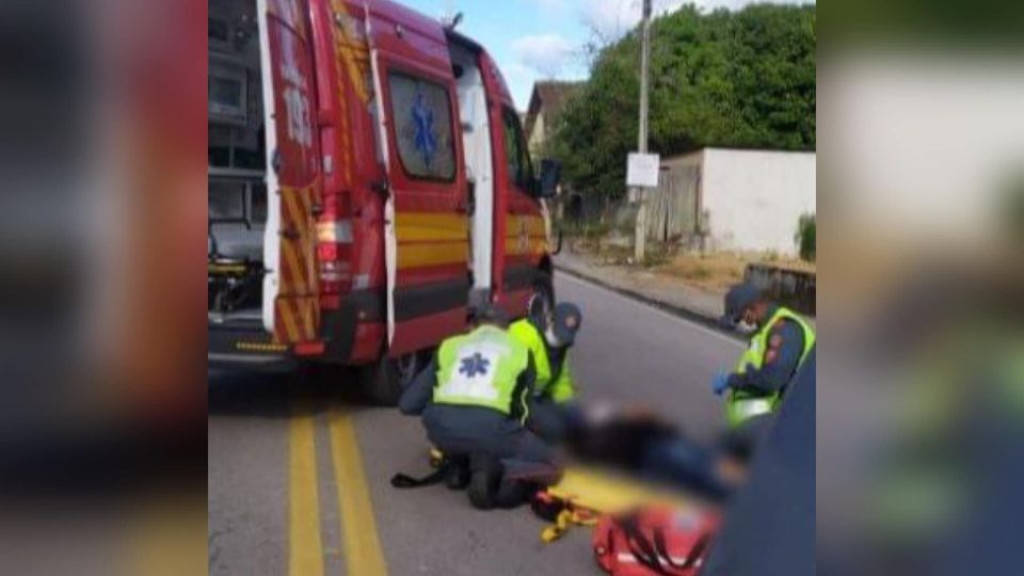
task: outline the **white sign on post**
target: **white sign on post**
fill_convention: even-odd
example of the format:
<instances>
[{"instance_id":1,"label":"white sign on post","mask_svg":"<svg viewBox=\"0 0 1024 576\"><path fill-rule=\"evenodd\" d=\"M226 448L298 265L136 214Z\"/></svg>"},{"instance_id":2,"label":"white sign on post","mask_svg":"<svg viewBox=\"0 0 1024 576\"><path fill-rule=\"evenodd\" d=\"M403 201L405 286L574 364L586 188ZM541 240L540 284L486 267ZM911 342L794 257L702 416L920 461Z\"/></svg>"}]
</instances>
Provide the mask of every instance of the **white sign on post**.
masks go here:
<instances>
[{"instance_id":1,"label":"white sign on post","mask_svg":"<svg viewBox=\"0 0 1024 576\"><path fill-rule=\"evenodd\" d=\"M627 186L632 187L657 188L658 184L658 180L660 167L660 155L656 154L629 153L628 157L627 172Z\"/></svg>"}]
</instances>

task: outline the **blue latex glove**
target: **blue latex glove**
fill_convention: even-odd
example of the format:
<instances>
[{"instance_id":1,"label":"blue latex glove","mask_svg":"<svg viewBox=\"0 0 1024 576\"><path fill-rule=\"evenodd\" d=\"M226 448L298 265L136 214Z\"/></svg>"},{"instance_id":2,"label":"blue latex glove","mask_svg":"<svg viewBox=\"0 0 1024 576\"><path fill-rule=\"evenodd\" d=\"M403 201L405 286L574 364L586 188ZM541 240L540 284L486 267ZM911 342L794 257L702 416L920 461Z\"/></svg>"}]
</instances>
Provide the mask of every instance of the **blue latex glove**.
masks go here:
<instances>
[{"instance_id":1,"label":"blue latex glove","mask_svg":"<svg viewBox=\"0 0 1024 576\"><path fill-rule=\"evenodd\" d=\"M715 395L721 396L729 386L729 381L730 373L726 372L718 372L712 380L712 388Z\"/></svg>"}]
</instances>

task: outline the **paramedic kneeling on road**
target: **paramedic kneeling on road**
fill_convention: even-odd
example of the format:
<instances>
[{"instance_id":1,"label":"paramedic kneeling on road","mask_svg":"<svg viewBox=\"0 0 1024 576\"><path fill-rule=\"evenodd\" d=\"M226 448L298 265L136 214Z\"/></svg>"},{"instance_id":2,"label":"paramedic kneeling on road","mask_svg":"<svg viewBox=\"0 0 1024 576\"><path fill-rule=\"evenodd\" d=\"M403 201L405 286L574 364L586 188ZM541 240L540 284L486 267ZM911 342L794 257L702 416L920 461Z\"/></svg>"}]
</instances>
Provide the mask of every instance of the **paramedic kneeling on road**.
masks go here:
<instances>
[{"instance_id":1,"label":"paramedic kneeling on road","mask_svg":"<svg viewBox=\"0 0 1024 576\"><path fill-rule=\"evenodd\" d=\"M560 303L548 314L535 314L511 324L509 332L532 352L536 374L536 382L527 426L547 441L554 443L564 439L570 422L573 418L574 408L570 403L575 397L575 387L572 379L569 362L569 350L574 343L582 321L580 308L573 303Z\"/></svg>"},{"instance_id":2,"label":"paramedic kneeling on road","mask_svg":"<svg viewBox=\"0 0 1024 576\"><path fill-rule=\"evenodd\" d=\"M558 473L554 455L546 443L524 427L534 386L535 372L530 351L506 331L507 321L503 312L491 305L477 310L474 319L475 326L470 333L450 338L442 343L433 361L410 385L400 400L400 409L407 415L421 415L430 441L445 453L453 467L448 480L449 488L464 488L468 482L470 499L475 507L512 506L522 502L529 483L553 480Z\"/></svg>"},{"instance_id":3,"label":"paramedic kneeling on road","mask_svg":"<svg viewBox=\"0 0 1024 576\"><path fill-rule=\"evenodd\" d=\"M810 325L795 313L770 301L760 290L751 284L745 283L730 288L725 299L725 314L722 319L723 324L733 328L744 325L756 328L748 347L741 357L734 372L717 374L712 384L715 394L721 395L727 391L726 417L729 424L734 429L752 422L755 417L773 412L778 405L789 382L814 345L816 337Z\"/></svg>"}]
</instances>

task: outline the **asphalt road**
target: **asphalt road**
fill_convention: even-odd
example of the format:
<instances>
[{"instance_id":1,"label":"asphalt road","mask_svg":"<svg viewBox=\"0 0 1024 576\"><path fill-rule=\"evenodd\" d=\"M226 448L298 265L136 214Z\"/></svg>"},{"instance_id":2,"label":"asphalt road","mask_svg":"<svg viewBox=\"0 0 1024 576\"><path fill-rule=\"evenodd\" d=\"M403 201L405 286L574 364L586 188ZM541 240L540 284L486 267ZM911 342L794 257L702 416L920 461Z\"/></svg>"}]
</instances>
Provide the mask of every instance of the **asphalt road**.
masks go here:
<instances>
[{"instance_id":1,"label":"asphalt road","mask_svg":"<svg viewBox=\"0 0 1024 576\"><path fill-rule=\"evenodd\" d=\"M438 486L408 491L393 490L387 481L398 470L418 475L427 471L427 444L418 420L401 416L396 410L362 407L338 393L351 383L342 375L335 386L315 386L297 376L209 372L209 573L292 575L344 574L355 576L424 574L477 576L483 574L601 574L592 559L586 530L573 530L565 540L545 545L538 538L543 525L526 507L514 511L480 512L471 508L464 495ZM582 281L561 274L555 283L558 297L581 305L584 325L571 361L583 398L643 405L678 422L694 437L710 440L721 426L721 401L710 393L709 383L715 371L732 364L740 350L738 341Z\"/></svg>"}]
</instances>

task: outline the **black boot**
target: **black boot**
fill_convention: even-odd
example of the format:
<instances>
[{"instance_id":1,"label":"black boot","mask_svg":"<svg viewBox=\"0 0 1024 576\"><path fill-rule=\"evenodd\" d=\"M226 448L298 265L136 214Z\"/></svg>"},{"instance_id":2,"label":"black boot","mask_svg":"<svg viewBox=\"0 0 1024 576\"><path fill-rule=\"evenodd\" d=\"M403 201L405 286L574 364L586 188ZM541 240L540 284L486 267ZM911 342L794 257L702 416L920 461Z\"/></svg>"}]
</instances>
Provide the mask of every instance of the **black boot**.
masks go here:
<instances>
[{"instance_id":1,"label":"black boot","mask_svg":"<svg viewBox=\"0 0 1024 576\"><path fill-rule=\"evenodd\" d=\"M495 505L495 498L501 479L503 468L499 460L493 456L479 455L474 455L470 462L471 476L468 493L471 504L476 508L482 510L491 510Z\"/></svg>"},{"instance_id":2,"label":"black boot","mask_svg":"<svg viewBox=\"0 0 1024 576\"><path fill-rule=\"evenodd\" d=\"M524 481L503 479L500 483L493 501L495 506L508 509L515 508L523 504L532 496L535 491L531 483Z\"/></svg>"},{"instance_id":3,"label":"black boot","mask_svg":"<svg viewBox=\"0 0 1024 576\"><path fill-rule=\"evenodd\" d=\"M450 459L448 464L449 470L445 480L447 488L451 490L463 490L470 484L471 474L469 463L469 459L464 457L456 457Z\"/></svg>"}]
</instances>

